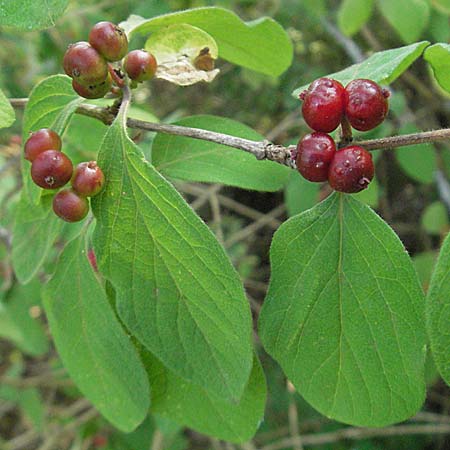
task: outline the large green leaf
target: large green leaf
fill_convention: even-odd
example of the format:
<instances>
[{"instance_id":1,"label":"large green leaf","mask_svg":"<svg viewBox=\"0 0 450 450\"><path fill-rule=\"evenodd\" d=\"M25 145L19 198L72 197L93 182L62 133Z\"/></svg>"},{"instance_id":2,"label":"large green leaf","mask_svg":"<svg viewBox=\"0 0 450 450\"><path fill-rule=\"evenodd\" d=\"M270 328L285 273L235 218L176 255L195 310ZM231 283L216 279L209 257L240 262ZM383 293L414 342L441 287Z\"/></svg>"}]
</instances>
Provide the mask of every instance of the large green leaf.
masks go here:
<instances>
[{"instance_id":1,"label":"large green leaf","mask_svg":"<svg viewBox=\"0 0 450 450\"><path fill-rule=\"evenodd\" d=\"M319 198L320 184L311 182L302 177L297 171L291 171L288 183L286 184L284 192L285 201L287 210L290 217L300 213L312 207L317 203Z\"/></svg>"},{"instance_id":2,"label":"large green leaf","mask_svg":"<svg viewBox=\"0 0 450 450\"><path fill-rule=\"evenodd\" d=\"M15 118L15 113L10 103L2 91L0 89L0 129L8 127L14 122Z\"/></svg>"},{"instance_id":3,"label":"large green leaf","mask_svg":"<svg viewBox=\"0 0 450 450\"><path fill-rule=\"evenodd\" d=\"M440 11L449 15L450 15L450 0L431 0L433 6Z\"/></svg>"},{"instance_id":4,"label":"large green leaf","mask_svg":"<svg viewBox=\"0 0 450 450\"><path fill-rule=\"evenodd\" d=\"M107 179L104 191L91 202L98 221L94 237L94 245L97 251L99 266L103 274L111 281L117 292L117 308L121 318L131 332L170 369L180 376L200 385L205 389L223 398L237 400L243 393L252 366L251 321L250 311L240 280L225 253L209 229L191 209L173 187L150 165L145 161L139 149L126 135L123 110L105 135L98 159Z\"/></svg>"},{"instance_id":5,"label":"large green leaf","mask_svg":"<svg viewBox=\"0 0 450 450\"><path fill-rule=\"evenodd\" d=\"M358 32L371 16L373 8L373 0L343 0L339 7L337 19L339 27L344 34L350 36Z\"/></svg>"},{"instance_id":6,"label":"large green leaf","mask_svg":"<svg viewBox=\"0 0 450 450\"><path fill-rule=\"evenodd\" d=\"M430 6L428 0L378 0L378 6L386 20L388 21L405 43L411 43L419 39L428 22L430 14Z\"/></svg>"},{"instance_id":7,"label":"large green leaf","mask_svg":"<svg viewBox=\"0 0 450 450\"><path fill-rule=\"evenodd\" d=\"M43 197L39 205L30 204L23 192L17 206L13 231L12 254L12 260L15 274L20 282L24 284L28 283L41 269L50 251L55 240L61 232L64 222L54 214L51 205L52 199L48 196Z\"/></svg>"},{"instance_id":8,"label":"large green leaf","mask_svg":"<svg viewBox=\"0 0 450 450\"><path fill-rule=\"evenodd\" d=\"M44 290L44 305L56 347L65 367L81 391L110 422L123 431L131 431L143 421L148 411L150 396L148 380L144 368L130 339L122 328L111 307L104 291L90 266L85 249L85 235L81 236L69 243L61 255L56 272Z\"/></svg>"},{"instance_id":9,"label":"large green leaf","mask_svg":"<svg viewBox=\"0 0 450 450\"><path fill-rule=\"evenodd\" d=\"M427 297L426 311L427 313L427 328L430 341L432 354L437 367L443 379L450 385L450 327L449 329L450 318L450 233L442 245L438 261L432 277Z\"/></svg>"},{"instance_id":10,"label":"large green leaf","mask_svg":"<svg viewBox=\"0 0 450 450\"><path fill-rule=\"evenodd\" d=\"M383 51L375 53L363 62L353 65L341 71L326 76L337 80L345 85L352 80L358 78L365 78L370 79L382 84L388 84L392 82L404 72L415 60L421 56L425 48L429 45L429 41L423 41L402 47ZM296 89L292 95L297 98L300 93L307 88L309 83Z\"/></svg>"},{"instance_id":11,"label":"large green leaf","mask_svg":"<svg viewBox=\"0 0 450 450\"><path fill-rule=\"evenodd\" d=\"M144 359L152 388L152 412L161 416L169 418L182 425L223 440L234 442L242 442L251 438L255 433L263 417L266 398L266 387L264 374L258 358L254 355L253 368L247 386L239 402L227 402L217 396L210 394L199 386L188 382L167 369L154 357L146 352Z\"/></svg>"},{"instance_id":12,"label":"large green leaf","mask_svg":"<svg viewBox=\"0 0 450 450\"><path fill-rule=\"evenodd\" d=\"M266 17L249 22L243 22L234 12L218 7L202 7L181 11L152 18L148 20L133 16L129 19L133 24L129 34L147 34L165 26L180 23L190 24L204 30L214 38L219 48L219 56L231 62L271 76L278 76L290 66L293 55L292 43L284 29L273 19Z\"/></svg>"},{"instance_id":13,"label":"large green leaf","mask_svg":"<svg viewBox=\"0 0 450 450\"><path fill-rule=\"evenodd\" d=\"M70 0L5 0L0 3L0 25L12 26L21 30L29 31L47 28L54 26L57 18L62 15Z\"/></svg>"},{"instance_id":14,"label":"large green leaf","mask_svg":"<svg viewBox=\"0 0 450 450\"><path fill-rule=\"evenodd\" d=\"M156 136L152 148L152 163L161 173L170 177L187 180L216 183L221 183L248 189L264 191L275 191L281 189L287 181L291 171L290 169L274 162L268 161L258 161L252 154L230 147L202 140L170 135L161 133ZM230 119L215 116L202 115L185 118L175 123L179 125L209 130L258 141L263 141L264 137L245 125Z\"/></svg>"},{"instance_id":15,"label":"large green leaf","mask_svg":"<svg viewBox=\"0 0 450 450\"><path fill-rule=\"evenodd\" d=\"M70 78L64 75L55 75L45 79L35 86L30 95L29 101L25 110L23 125L23 140L25 142L30 132L46 127L52 128L58 133L62 134L76 108L83 100L73 91ZM29 199L30 203L38 203L41 195L42 190L32 182L29 172L31 166L29 162L22 158L22 169L24 189Z\"/></svg>"},{"instance_id":16,"label":"large green leaf","mask_svg":"<svg viewBox=\"0 0 450 450\"><path fill-rule=\"evenodd\" d=\"M399 239L388 225L368 207L348 195L334 194L316 207L290 219L281 226L274 236L271 249L272 278L259 320L260 337L266 349L279 363L300 394L325 416L344 422L364 426L381 426L407 419L419 409L424 399L425 388L423 377L426 339L424 325L424 298L412 263Z\"/></svg>"},{"instance_id":17,"label":"large green leaf","mask_svg":"<svg viewBox=\"0 0 450 450\"><path fill-rule=\"evenodd\" d=\"M429 62L433 70L436 79L441 87L450 93L450 44L438 43L427 48L424 54L424 58Z\"/></svg>"}]
</instances>

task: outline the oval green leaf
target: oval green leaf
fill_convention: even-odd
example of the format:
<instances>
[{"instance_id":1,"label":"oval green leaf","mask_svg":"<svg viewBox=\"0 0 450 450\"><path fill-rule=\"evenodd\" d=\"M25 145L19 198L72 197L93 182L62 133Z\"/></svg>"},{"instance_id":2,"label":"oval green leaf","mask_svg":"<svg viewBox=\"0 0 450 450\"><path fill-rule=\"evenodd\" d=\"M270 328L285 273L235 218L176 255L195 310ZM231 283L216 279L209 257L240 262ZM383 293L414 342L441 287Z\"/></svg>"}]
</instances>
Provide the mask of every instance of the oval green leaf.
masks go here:
<instances>
[{"instance_id":1,"label":"oval green leaf","mask_svg":"<svg viewBox=\"0 0 450 450\"><path fill-rule=\"evenodd\" d=\"M432 68L436 79L441 87L450 93L450 44L438 43L427 48L424 54L425 61L428 61Z\"/></svg>"},{"instance_id":2,"label":"oval green leaf","mask_svg":"<svg viewBox=\"0 0 450 450\"><path fill-rule=\"evenodd\" d=\"M147 414L150 400L148 378L136 350L118 320L103 289L90 266L85 249L85 236L83 235L67 245L60 257L56 272L45 288L43 294L45 310L49 321L50 329L60 356L70 375L81 391L112 424L123 431L129 432L136 428L144 419Z\"/></svg>"},{"instance_id":3,"label":"oval green leaf","mask_svg":"<svg viewBox=\"0 0 450 450\"><path fill-rule=\"evenodd\" d=\"M0 128L6 128L13 124L15 117L15 113L9 101L0 89Z\"/></svg>"},{"instance_id":4,"label":"oval green leaf","mask_svg":"<svg viewBox=\"0 0 450 450\"><path fill-rule=\"evenodd\" d=\"M260 337L266 349L279 363L300 394L314 407L326 416L343 422L361 426L382 426L407 419L421 407L425 395L424 366L426 337L424 326L424 297L414 268L401 242L389 226L368 207L344 194L334 194L319 205L285 222L275 234L270 251L272 272L269 290L260 315L259 324Z\"/></svg>"},{"instance_id":5,"label":"oval green leaf","mask_svg":"<svg viewBox=\"0 0 450 450\"><path fill-rule=\"evenodd\" d=\"M192 210L174 188L150 165L145 161L139 149L126 135L123 111L105 134L98 160L107 180L104 191L92 199L93 210L97 219L94 241L100 269L116 289L118 313L129 330L166 366L178 375L199 385L211 393L228 400L238 400L242 395L252 367L251 314L240 279L222 248L210 230Z\"/></svg>"},{"instance_id":6,"label":"oval green leaf","mask_svg":"<svg viewBox=\"0 0 450 450\"><path fill-rule=\"evenodd\" d=\"M275 191L281 189L287 181L291 171L289 168L271 161L259 161L251 154L238 149L202 140L159 133L154 140L152 148L152 162L156 169L166 176L184 180L214 183L221 183L242 188L263 191ZM257 141L263 141L264 137L245 125L230 119L214 116L201 115L184 118L174 124L208 130Z\"/></svg>"},{"instance_id":7,"label":"oval green leaf","mask_svg":"<svg viewBox=\"0 0 450 450\"><path fill-rule=\"evenodd\" d=\"M347 35L350 36L358 32L371 16L373 8L373 0L343 0L339 6L337 18L338 25L342 32Z\"/></svg>"}]
</instances>

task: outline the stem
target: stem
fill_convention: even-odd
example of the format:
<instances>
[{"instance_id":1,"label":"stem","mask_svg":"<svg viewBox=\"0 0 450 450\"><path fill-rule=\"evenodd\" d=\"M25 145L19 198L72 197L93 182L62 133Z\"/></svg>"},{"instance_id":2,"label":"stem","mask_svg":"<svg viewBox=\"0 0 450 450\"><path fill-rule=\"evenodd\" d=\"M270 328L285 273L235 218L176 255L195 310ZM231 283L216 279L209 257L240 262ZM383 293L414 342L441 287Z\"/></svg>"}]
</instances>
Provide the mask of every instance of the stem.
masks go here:
<instances>
[{"instance_id":1,"label":"stem","mask_svg":"<svg viewBox=\"0 0 450 450\"><path fill-rule=\"evenodd\" d=\"M341 141L339 146L341 147L345 146L351 142L353 138L352 135L352 129L350 124L346 116L344 115L341 121L341 137L342 135Z\"/></svg>"},{"instance_id":2,"label":"stem","mask_svg":"<svg viewBox=\"0 0 450 450\"><path fill-rule=\"evenodd\" d=\"M295 169L295 163L291 158L291 152L295 150L295 146L286 147L274 144L268 140L260 141L255 141L206 130L175 125L154 123L131 118L126 119L126 112L128 108L131 96L129 86L124 86L123 91L124 97L120 112L128 127L147 131L158 132L204 140L239 149L251 153L259 160L267 159ZM389 149L396 147L435 142L450 139L450 128L370 140L352 141L356 145L362 146L368 150ZM115 116L109 109L87 104L78 106L77 113L97 119L108 125L114 121ZM24 108L29 99L24 99L10 99L11 105L16 108Z\"/></svg>"}]
</instances>

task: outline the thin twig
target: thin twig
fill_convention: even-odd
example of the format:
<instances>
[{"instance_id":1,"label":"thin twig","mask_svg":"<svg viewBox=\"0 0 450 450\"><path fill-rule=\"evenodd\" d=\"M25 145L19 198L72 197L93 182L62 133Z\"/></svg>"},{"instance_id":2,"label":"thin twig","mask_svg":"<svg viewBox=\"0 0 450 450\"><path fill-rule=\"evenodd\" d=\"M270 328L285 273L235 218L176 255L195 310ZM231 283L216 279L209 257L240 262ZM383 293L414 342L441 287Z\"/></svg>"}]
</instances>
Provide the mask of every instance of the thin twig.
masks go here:
<instances>
[{"instance_id":1,"label":"thin twig","mask_svg":"<svg viewBox=\"0 0 450 450\"><path fill-rule=\"evenodd\" d=\"M300 435L298 419L298 412L297 407L294 396L295 392L295 388L289 380L286 381L288 391L290 395L288 410L288 418L290 435L293 440L293 445L292 443L293 450L303 450L303 440Z\"/></svg>"}]
</instances>

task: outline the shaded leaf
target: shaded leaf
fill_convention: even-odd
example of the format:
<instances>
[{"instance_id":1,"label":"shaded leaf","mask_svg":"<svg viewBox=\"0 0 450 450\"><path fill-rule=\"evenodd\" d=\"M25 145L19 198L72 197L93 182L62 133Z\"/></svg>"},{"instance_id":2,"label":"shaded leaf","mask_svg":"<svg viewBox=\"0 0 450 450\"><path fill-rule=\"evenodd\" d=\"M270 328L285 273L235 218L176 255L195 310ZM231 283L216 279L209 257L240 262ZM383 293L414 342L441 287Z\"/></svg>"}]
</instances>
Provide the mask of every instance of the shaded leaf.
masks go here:
<instances>
[{"instance_id":1,"label":"shaded leaf","mask_svg":"<svg viewBox=\"0 0 450 450\"><path fill-rule=\"evenodd\" d=\"M432 68L436 79L441 87L450 93L450 44L439 43L431 46L425 50L424 57L426 61L428 61Z\"/></svg>"},{"instance_id":2,"label":"shaded leaf","mask_svg":"<svg viewBox=\"0 0 450 450\"><path fill-rule=\"evenodd\" d=\"M8 127L14 123L15 117L15 113L9 101L0 89L0 129Z\"/></svg>"},{"instance_id":3,"label":"shaded leaf","mask_svg":"<svg viewBox=\"0 0 450 450\"><path fill-rule=\"evenodd\" d=\"M444 204L439 201L435 201L427 206L422 216L421 221L422 225L427 232L433 234L439 235L448 230L449 225L449 221L448 212Z\"/></svg>"},{"instance_id":4,"label":"shaded leaf","mask_svg":"<svg viewBox=\"0 0 450 450\"><path fill-rule=\"evenodd\" d=\"M290 217L300 213L314 206L319 201L319 196L320 184L310 182L302 177L297 171L291 171L288 183L286 184L284 192L287 211Z\"/></svg>"}]
</instances>

